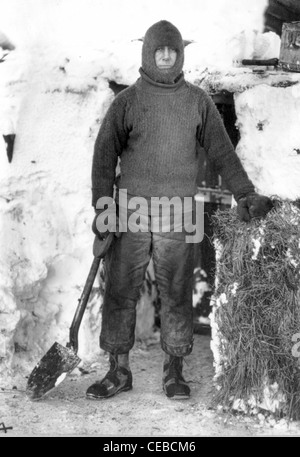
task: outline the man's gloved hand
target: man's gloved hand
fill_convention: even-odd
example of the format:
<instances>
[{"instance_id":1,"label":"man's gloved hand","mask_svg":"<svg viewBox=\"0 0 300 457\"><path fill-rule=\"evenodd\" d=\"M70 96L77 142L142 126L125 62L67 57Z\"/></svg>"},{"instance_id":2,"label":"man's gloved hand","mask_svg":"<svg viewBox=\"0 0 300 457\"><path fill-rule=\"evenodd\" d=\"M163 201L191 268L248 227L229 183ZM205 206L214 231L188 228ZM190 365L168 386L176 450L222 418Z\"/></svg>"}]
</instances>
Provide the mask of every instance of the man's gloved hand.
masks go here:
<instances>
[{"instance_id":1,"label":"man's gloved hand","mask_svg":"<svg viewBox=\"0 0 300 457\"><path fill-rule=\"evenodd\" d=\"M116 206L112 205L106 209L95 209L95 216L92 223L92 230L95 235L101 240L106 239L109 233L113 232L117 237L120 236L119 227L119 219L116 213Z\"/></svg>"},{"instance_id":2,"label":"man's gloved hand","mask_svg":"<svg viewBox=\"0 0 300 457\"><path fill-rule=\"evenodd\" d=\"M99 215L100 215L102 211L101 210L97 210L96 209L95 214L92 224L92 230L95 235L101 240L103 240L107 237L108 233L108 230L105 230L105 232L98 230L97 225L97 219Z\"/></svg>"},{"instance_id":3,"label":"man's gloved hand","mask_svg":"<svg viewBox=\"0 0 300 457\"><path fill-rule=\"evenodd\" d=\"M237 203L237 213L240 220L244 222L249 222L252 218L265 217L268 212L272 209L274 205L269 197L255 193L250 193L244 197L240 198Z\"/></svg>"}]
</instances>

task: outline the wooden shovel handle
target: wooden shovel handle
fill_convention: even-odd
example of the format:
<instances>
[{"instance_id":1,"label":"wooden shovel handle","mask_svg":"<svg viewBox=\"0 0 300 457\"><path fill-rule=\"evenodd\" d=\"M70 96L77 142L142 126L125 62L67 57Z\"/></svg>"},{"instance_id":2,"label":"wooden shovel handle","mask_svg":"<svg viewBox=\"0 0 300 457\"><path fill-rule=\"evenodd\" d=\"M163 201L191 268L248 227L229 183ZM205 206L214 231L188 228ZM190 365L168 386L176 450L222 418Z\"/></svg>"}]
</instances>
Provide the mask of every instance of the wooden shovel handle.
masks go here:
<instances>
[{"instance_id":1,"label":"wooden shovel handle","mask_svg":"<svg viewBox=\"0 0 300 457\"><path fill-rule=\"evenodd\" d=\"M242 65L264 66L277 66L279 62L279 59L277 58L272 58L270 59L263 60L255 59L243 59L242 61Z\"/></svg>"},{"instance_id":2,"label":"wooden shovel handle","mask_svg":"<svg viewBox=\"0 0 300 457\"><path fill-rule=\"evenodd\" d=\"M74 317L70 328L69 335L69 342L66 347L72 347L76 354L78 350L78 334L83 315L85 311L89 298L94 282L101 260L105 255L109 248L112 242L114 237L113 232L103 241L98 242L95 238L93 249L94 257L85 285L78 303Z\"/></svg>"}]
</instances>

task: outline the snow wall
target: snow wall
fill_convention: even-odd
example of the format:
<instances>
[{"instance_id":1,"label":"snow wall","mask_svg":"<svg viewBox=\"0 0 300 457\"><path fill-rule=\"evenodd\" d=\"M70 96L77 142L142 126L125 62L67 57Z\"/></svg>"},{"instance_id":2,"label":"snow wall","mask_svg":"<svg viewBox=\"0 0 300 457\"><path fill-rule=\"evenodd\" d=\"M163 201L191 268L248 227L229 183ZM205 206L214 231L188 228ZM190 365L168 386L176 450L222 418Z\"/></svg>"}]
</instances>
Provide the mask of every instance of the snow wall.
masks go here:
<instances>
[{"instance_id":1,"label":"snow wall","mask_svg":"<svg viewBox=\"0 0 300 457\"><path fill-rule=\"evenodd\" d=\"M274 33L262 34L263 12L267 2L259 0L250 3L245 0L217 1L152 1L46 0L12 0L8 2L0 0L1 17L0 28L16 46L0 65L0 134L16 134L12 162L8 163L4 141L0 141L0 273L0 371L3 381L10 381L12 376L28 374L33 366L55 341L65 344L68 340L68 330L92 260L93 237L90 228L94 213L91 206L90 175L94 142L102 119L114 96L109 87L109 81L127 85L133 83L138 76L142 42L138 41L153 22L167 18L180 28L185 39L195 41L186 47L185 70L186 78L211 93L227 90L234 93L241 140L237 150L258 191L293 198L299 196L300 157L296 150L300 147L299 121L300 103L297 75L288 75L295 85L277 84L280 78L264 80L252 74L252 69L239 68L240 59L250 57L278 57L280 40ZM101 281L98 277L80 330L79 355L86 363L98 358L100 350L98 344L101 319ZM146 337L151 334L153 314L147 303L151 298L151 291L145 292L139 304L137 336Z\"/></svg>"}]
</instances>

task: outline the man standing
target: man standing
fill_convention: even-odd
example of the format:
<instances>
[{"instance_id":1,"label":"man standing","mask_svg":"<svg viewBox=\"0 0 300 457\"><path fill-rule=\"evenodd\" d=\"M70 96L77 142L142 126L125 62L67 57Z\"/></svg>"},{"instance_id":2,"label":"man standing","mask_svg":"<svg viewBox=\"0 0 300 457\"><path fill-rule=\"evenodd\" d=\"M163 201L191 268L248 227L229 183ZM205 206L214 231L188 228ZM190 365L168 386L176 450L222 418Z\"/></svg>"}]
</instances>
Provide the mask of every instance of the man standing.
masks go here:
<instances>
[{"instance_id":1,"label":"man standing","mask_svg":"<svg viewBox=\"0 0 300 457\"><path fill-rule=\"evenodd\" d=\"M142 197L149 203L154 197L181 198L193 197L197 191L196 181L200 158L197 153L197 141L205 150L207 155L228 185L238 203L238 210L241 218L248 221L251 216L264 216L271 207L269 198L257 194L232 146L220 116L212 100L202 89L185 81L182 70L184 61L184 43L179 30L168 21L163 20L150 27L146 33L143 43L140 77L135 83L117 95L107 112L100 129L95 145L92 169L92 203L96 210L93 230L102 240L109 232L96 223L102 210L96 206L102 197L113 197L116 167L119 157L121 174L117 184L120 193L125 191L128 198ZM161 345L165 355L163 371L163 390L169 398L190 398L190 389L182 374L183 357L191 353L193 344L193 321L192 302L193 280L193 244L186 242L185 233L175 230L175 214L171 214L170 230L166 232L151 230L152 215L148 205L148 212L140 211L149 230L133 231L129 230L116 237L106 256L106 278L100 341L100 347L110 353L110 368L105 377L88 388L86 397L101 399L132 388L132 375L129 365L129 351L133 348L136 317L136 306L147 266L152 256L157 285L161 303ZM120 198L117 202L120 212L122 206Z\"/></svg>"}]
</instances>

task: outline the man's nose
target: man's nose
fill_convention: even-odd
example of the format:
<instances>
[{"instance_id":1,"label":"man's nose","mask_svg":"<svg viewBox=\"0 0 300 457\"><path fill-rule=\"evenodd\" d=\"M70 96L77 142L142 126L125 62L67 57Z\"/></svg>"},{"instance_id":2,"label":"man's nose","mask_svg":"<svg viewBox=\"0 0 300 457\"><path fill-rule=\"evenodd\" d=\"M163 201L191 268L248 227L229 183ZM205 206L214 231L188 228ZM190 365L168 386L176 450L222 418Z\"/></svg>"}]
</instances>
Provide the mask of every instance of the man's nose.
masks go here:
<instances>
[{"instance_id":1,"label":"man's nose","mask_svg":"<svg viewBox=\"0 0 300 457\"><path fill-rule=\"evenodd\" d=\"M168 60L170 57L170 49L168 47L164 47L163 54L163 59Z\"/></svg>"}]
</instances>

